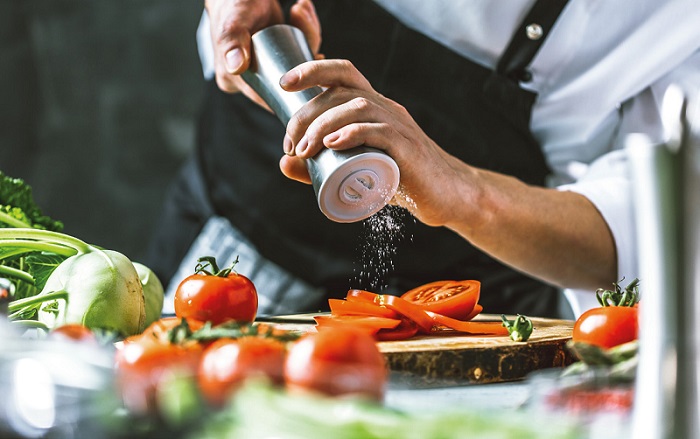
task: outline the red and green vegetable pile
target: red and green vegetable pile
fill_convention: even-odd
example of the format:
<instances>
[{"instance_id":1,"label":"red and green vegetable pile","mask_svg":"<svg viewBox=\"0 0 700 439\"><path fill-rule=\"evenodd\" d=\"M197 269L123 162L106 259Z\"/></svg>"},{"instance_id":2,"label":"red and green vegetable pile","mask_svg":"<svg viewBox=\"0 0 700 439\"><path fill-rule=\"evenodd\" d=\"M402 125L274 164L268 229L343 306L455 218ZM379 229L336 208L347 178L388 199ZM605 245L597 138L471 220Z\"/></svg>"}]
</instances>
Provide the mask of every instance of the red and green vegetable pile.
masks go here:
<instances>
[{"instance_id":1,"label":"red and green vegetable pile","mask_svg":"<svg viewBox=\"0 0 700 439\"><path fill-rule=\"evenodd\" d=\"M14 179L0 173L0 268L0 276L11 280L13 284L7 316L17 324L46 329L51 329L64 324L79 323L91 328L108 330L124 336L137 334L161 312L163 300L163 287L147 267L131 261L123 254L88 244L79 239L61 232L63 224L43 215L33 200L31 188L20 179Z\"/></svg>"},{"instance_id":2,"label":"red and green vegetable pile","mask_svg":"<svg viewBox=\"0 0 700 439\"><path fill-rule=\"evenodd\" d=\"M498 322L473 321L483 309L479 304L480 282L471 280L432 282L409 291L399 297L351 289L344 300L329 300L330 314L317 316L315 331L300 333L256 321L258 298L254 284L235 270L235 264L221 269L213 257L201 257L192 275L182 280L175 294L175 317L162 317L163 287L151 270L118 252L93 245L62 232L63 225L43 215L32 199L31 188L21 180L0 174L0 278L11 280L11 287L2 290L7 296L7 317L15 325L46 330L51 339L106 346L114 352L115 364L114 373L118 398L131 417L167 423L177 418L176 427L201 417L202 413L225 411L240 390L251 381L261 381L273 391L266 398L354 396L374 407L378 416L383 416L381 407L388 381L388 369L375 341L404 339L421 335L461 333L500 336L510 335L515 341L526 341L532 331L532 324L524 315ZM114 335L106 345L99 335L106 332Z\"/></svg>"}]
</instances>

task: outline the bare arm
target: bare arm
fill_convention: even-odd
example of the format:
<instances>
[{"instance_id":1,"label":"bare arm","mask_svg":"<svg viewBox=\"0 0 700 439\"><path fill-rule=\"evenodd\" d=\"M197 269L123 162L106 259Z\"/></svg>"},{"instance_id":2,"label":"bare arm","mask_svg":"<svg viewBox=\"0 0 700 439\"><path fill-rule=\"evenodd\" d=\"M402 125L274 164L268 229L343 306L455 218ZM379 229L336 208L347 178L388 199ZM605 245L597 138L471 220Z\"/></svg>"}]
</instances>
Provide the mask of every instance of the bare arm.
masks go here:
<instances>
[{"instance_id":1,"label":"bare arm","mask_svg":"<svg viewBox=\"0 0 700 439\"><path fill-rule=\"evenodd\" d=\"M421 221L430 226L444 226L454 231L488 254L517 269L554 284L567 287L594 289L611 281L616 275L616 258L613 238L603 218L587 199L578 194L530 186L512 177L472 167L445 152L423 132L403 107L377 93L350 62L339 60L306 62L283 77L282 85L288 90L299 90L314 85L323 85L327 90L301 109L287 126L287 154L280 162L281 170L290 178L308 182L308 175L300 158L309 158L324 147L347 149L366 143L384 150L395 159L401 170L401 188L394 202L407 208Z\"/></svg>"}]
</instances>

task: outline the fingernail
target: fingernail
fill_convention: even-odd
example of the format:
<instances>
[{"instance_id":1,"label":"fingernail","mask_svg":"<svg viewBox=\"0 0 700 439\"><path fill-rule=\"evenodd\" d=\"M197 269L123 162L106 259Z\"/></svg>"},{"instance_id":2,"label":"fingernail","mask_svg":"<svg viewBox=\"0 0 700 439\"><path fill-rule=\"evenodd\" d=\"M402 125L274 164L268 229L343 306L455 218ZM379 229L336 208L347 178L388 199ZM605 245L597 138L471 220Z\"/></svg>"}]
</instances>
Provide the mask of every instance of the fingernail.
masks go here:
<instances>
[{"instance_id":1,"label":"fingernail","mask_svg":"<svg viewBox=\"0 0 700 439\"><path fill-rule=\"evenodd\" d=\"M283 141L283 149L285 154L290 156L293 152L293 144L291 138L287 135L285 134Z\"/></svg>"},{"instance_id":2,"label":"fingernail","mask_svg":"<svg viewBox=\"0 0 700 439\"><path fill-rule=\"evenodd\" d=\"M304 152L308 147L308 140L305 134L296 146L295 150L297 155L303 154Z\"/></svg>"},{"instance_id":3,"label":"fingernail","mask_svg":"<svg viewBox=\"0 0 700 439\"><path fill-rule=\"evenodd\" d=\"M299 73L298 73L294 68L283 75L280 79L279 85L283 88L287 88L285 87L291 86L295 84L299 81L300 77Z\"/></svg>"},{"instance_id":4,"label":"fingernail","mask_svg":"<svg viewBox=\"0 0 700 439\"><path fill-rule=\"evenodd\" d=\"M238 48L235 48L226 53L225 58L226 62L226 66L229 73L234 73L238 71L242 65L244 61L244 56L242 50Z\"/></svg>"},{"instance_id":5,"label":"fingernail","mask_svg":"<svg viewBox=\"0 0 700 439\"><path fill-rule=\"evenodd\" d=\"M324 138L324 145L328 145L329 146L338 141L340 137L340 135L337 131L328 135Z\"/></svg>"}]
</instances>

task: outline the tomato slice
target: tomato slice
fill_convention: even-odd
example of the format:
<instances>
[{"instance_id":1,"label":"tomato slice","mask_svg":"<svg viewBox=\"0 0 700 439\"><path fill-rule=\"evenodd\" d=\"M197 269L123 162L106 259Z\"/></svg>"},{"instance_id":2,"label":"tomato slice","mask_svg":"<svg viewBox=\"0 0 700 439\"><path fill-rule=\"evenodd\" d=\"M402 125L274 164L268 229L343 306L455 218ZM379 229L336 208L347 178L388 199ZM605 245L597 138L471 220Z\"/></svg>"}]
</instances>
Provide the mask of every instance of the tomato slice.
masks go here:
<instances>
[{"instance_id":1,"label":"tomato slice","mask_svg":"<svg viewBox=\"0 0 700 439\"><path fill-rule=\"evenodd\" d=\"M419 328L419 332L428 333L432 332L435 322L422 307L397 296L387 295L381 295L378 299L380 303L393 310L399 313L406 318L412 320Z\"/></svg>"},{"instance_id":2,"label":"tomato slice","mask_svg":"<svg viewBox=\"0 0 700 439\"><path fill-rule=\"evenodd\" d=\"M438 332L447 328L461 332L472 334L489 335L509 335L508 329L504 327L501 322L482 322L464 321L455 319L428 311L425 313L432 318L435 324L432 332Z\"/></svg>"},{"instance_id":3,"label":"tomato slice","mask_svg":"<svg viewBox=\"0 0 700 439\"><path fill-rule=\"evenodd\" d=\"M380 329L375 335L375 339L379 341L385 341L404 340L414 336L418 333L418 326L410 320L402 319L400 324L396 327L392 329Z\"/></svg>"},{"instance_id":4,"label":"tomato slice","mask_svg":"<svg viewBox=\"0 0 700 439\"><path fill-rule=\"evenodd\" d=\"M333 315L366 315L384 317L391 319L399 319L399 314L392 310L378 305L373 302L363 301L358 301L335 299L328 299L330 310Z\"/></svg>"},{"instance_id":5,"label":"tomato slice","mask_svg":"<svg viewBox=\"0 0 700 439\"><path fill-rule=\"evenodd\" d=\"M474 307L478 302L480 294L480 282L475 280L461 280L459 281L447 280L433 282L420 286L409 291L400 296L403 299L415 304L423 306L426 310L460 320L467 320L471 313Z\"/></svg>"},{"instance_id":6,"label":"tomato slice","mask_svg":"<svg viewBox=\"0 0 700 439\"><path fill-rule=\"evenodd\" d=\"M379 294L374 293L364 290L352 289L347 292L346 299L347 301L356 302L360 302L373 304L377 306L382 306L380 303Z\"/></svg>"},{"instance_id":7,"label":"tomato slice","mask_svg":"<svg viewBox=\"0 0 700 439\"><path fill-rule=\"evenodd\" d=\"M400 325L401 320L397 319L392 319L378 316L360 315L332 315L320 315L314 317L318 327L337 327L341 326L345 327L349 326L360 329L372 335L383 329L393 329Z\"/></svg>"},{"instance_id":8,"label":"tomato slice","mask_svg":"<svg viewBox=\"0 0 700 439\"><path fill-rule=\"evenodd\" d=\"M463 320L468 321L470 321L471 320L483 311L483 307L479 304L476 304L473 309L471 313L468 315L466 319Z\"/></svg>"},{"instance_id":9,"label":"tomato slice","mask_svg":"<svg viewBox=\"0 0 700 439\"><path fill-rule=\"evenodd\" d=\"M349 290L345 301L337 299L328 299L332 312L330 316L316 316L317 327L351 324L370 333L378 340L396 340L410 338L418 333L433 334L451 330L470 334L491 335L509 335L507 330L500 322L474 322L468 321L483 311L483 307L476 302L479 296L480 285L479 281L438 281L427 285L422 289L428 294L418 294L418 290L413 290L413 301L405 299L404 296L382 295L363 290ZM437 313L434 309L446 310L447 314ZM461 315L460 319L452 317L456 314Z\"/></svg>"}]
</instances>

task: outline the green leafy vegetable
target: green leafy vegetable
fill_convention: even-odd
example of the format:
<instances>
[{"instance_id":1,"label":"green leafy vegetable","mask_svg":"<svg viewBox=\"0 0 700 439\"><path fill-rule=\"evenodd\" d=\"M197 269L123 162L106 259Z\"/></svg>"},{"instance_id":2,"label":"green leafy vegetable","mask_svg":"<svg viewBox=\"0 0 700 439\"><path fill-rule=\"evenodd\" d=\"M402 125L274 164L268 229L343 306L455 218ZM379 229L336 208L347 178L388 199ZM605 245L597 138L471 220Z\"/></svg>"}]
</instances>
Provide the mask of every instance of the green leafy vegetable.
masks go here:
<instances>
[{"instance_id":1,"label":"green leafy vegetable","mask_svg":"<svg viewBox=\"0 0 700 439\"><path fill-rule=\"evenodd\" d=\"M71 236L57 232L34 229L6 229L0 229L0 248L25 248L25 251L45 251L66 258L50 273L40 294L12 301L8 307L9 317L14 320L26 319L30 313L36 312L38 321L48 329L67 323L79 323L89 327L115 330L126 336L136 334L143 330L145 321L145 302L143 288L135 267L127 257L115 251L99 249ZM25 271L25 276L31 278L31 274Z\"/></svg>"},{"instance_id":2,"label":"green leafy vegetable","mask_svg":"<svg viewBox=\"0 0 700 439\"><path fill-rule=\"evenodd\" d=\"M140 332L146 323L154 321L161 315L164 294L162 284L147 266L133 263L119 252L97 248L62 232L63 224L44 215L34 201L31 188L23 180L9 177L0 172L0 276L11 280L14 286L8 310L10 319L28 326L49 329L65 323L80 323L91 328L117 332L125 336Z\"/></svg>"},{"instance_id":3,"label":"green leafy vegetable","mask_svg":"<svg viewBox=\"0 0 700 439\"><path fill-rule=\"evenodd\" d=\"M54 231L62 231L63 227L62 223L42 214L41 210L35 203L31 187L20 179L9 177L0 170L0 227L3 227L3 223L11 227L17 227L22 228L29 227Z\"/></svg>"},{"instance_id":4,"label":"green leafy vegetable","mask_svg":"<svg viewBox=\"0 0 700 439\"><path fill-rule=\"evenodd\" d=\"M454 439L469 438L570 439L580 437L581 433L575 425L560 419L548 418L533 422L532 416L516 412L486 412L457 407L440 411L426 411L418 413L410 413L394 409L359 398L330 398L317 395L284 392L261 382L251 381L237 392L231 405L208 421L201 431L196 431L188 437L200 439L265 439L269 438L286 439L396 439Z\"/></svg>"},{"instance_id":5,"label":"green leafy vegetable","mask_svg":"<svg viewBox=\"0 0 700 439\"><path fill-rule=\"evenodd\" d=\"M55 253L51 254L45 254L35 248L37 244L32 242L15 242L14 245L7 245L0 247L0 276L14 280L15 287L12 294L12 299L20 299L36 295L40 291L51 272L65 257ZM63 224L44 215L34 201L31 187L22 180L9 177L0 171L0 228L35 228L60 232L63 228ZM34 313L32 309L25 317L32 318ZM48 248L42 247L44 251Z\"/></svg>"},{"instance_id":6,"label":"green leafy vegetable","mask_svg":"<svg viewBox=\"0 0 700 439\"><path fill-rule=\"evenodd\" d=\"M160 318L162 314L162 310L164 302L164 289L162 284L158 278L152 270L146 266L137 262L132 262L136 269L143 288L143 292L145 301L145 327L146 327Z\"/></svg>"}]
</instances>

